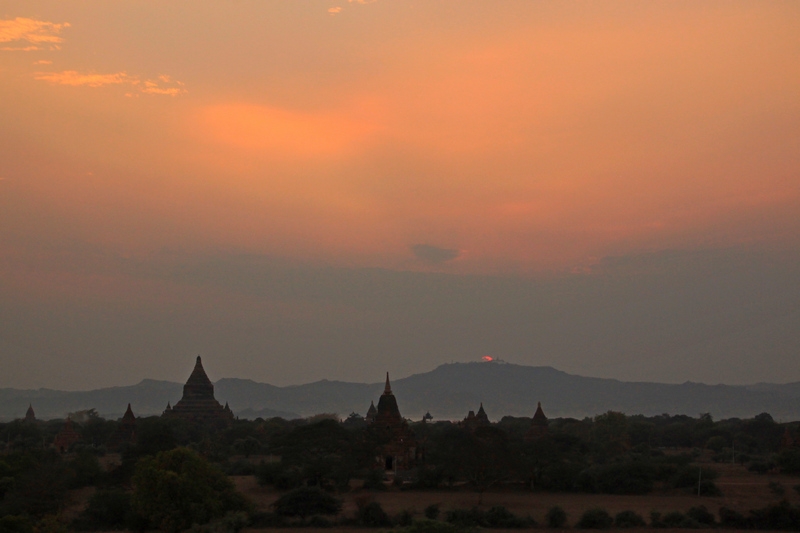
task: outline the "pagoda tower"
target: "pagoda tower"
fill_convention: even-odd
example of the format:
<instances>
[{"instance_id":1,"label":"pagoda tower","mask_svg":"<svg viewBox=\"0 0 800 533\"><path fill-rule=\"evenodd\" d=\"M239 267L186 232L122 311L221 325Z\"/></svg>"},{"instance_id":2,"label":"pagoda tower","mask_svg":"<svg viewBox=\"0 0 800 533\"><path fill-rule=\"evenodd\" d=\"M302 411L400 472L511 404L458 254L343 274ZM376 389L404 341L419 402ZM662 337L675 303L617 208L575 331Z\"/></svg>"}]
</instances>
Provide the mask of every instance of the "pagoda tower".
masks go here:
<instances>
[{"instance_id":1,"label":"pagoda tower","mask_svg":"<svg viewBox=\"0 0 800 533\"><path fill-rule=\"evenodd\" d=\"M420 453L418 449L415 436L400 413L396 398L392 392L388 372L387 372L384 393L380 396L374 419L370 426L370 430L375 433L380 444L375 451L375 466L390 472L396 472L410 469L414 467Z\"/></svg>"},{"instance_id":2,"label":"pagoda tower","mask_svg":"<svg viewBox=\"0 0 800 533\"><path fill-rule=\"evenodd\" d=\"M108 448L112 450L117 450L126 444L131 444L135 443L136 437L136 418L132 411L130 403L129 403L126 411L121 420L119 425L109 439L108 444Z\"/></svg>"},{"instance_id":3,"label":"pagoda tower","mask_svg":"<svg viewBox=\"0 0 800 533\"><path fill-rule=\"evenodd\" d=\"M180 418L201 423L208 423L218 426L227 426L233 421L234 416L227 404L224 408L214 397L214 387L207 375L202 365L201 357L198 355L194 369L183 388L183 397L173 406L168 405L162 416L169 418Z\"/></svg>"},{"instance_id":4,"label":"pagoda tower","mask_svg":"<svg viewBox=\"0 0 800 533\"><path fill-rule=\"evenodd\" d=\"M35 413L32 407L32 404L29 404L29 408L27 410L24 420L24 422L29 423L33 423L37 422L35 415Z\"/></svg>"},{"instance_id":5,"label":"pagoda tower","mask_svg":"<svg viewBox=\"0 0 800 533\"><path fill-rule=\"evenodd\" d=\"M491 424L481 402L477 415L474 411L469 411L467 417L463 420L462 424L464 427L473 431L479 427L487 426Z\"/></svg>"},{"instance_id":6,"label":"pagoda tower","mask_svg":"<svg viewBox=\"0 0 800 533\"><path fill-rule=\"evenodd\" d=\"M548 420L541 407L541 402L538 402L537 409L533 417L531 426L524 437L526 441L535 441L548 433Z\"/></svg>"}]
</instances>

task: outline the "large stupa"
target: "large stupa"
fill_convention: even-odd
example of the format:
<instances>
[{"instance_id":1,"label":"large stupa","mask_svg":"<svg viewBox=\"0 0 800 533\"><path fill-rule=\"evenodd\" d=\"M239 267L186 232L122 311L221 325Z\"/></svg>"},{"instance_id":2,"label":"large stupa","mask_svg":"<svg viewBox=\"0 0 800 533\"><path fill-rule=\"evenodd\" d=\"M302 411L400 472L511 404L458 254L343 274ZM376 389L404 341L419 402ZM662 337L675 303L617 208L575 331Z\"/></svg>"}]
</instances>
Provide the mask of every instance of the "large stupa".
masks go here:
<instances>
[{"instance_id":1,"label":"large stupa","mask_svg":"<svg viewBox=\"0 0 800 533\"><path fill-rule=\"evenodd\" d=\"M183 418L194 422L209 423L215 425L228 425L235 417L226 403L225 408L214 398L214 387L203 368L200 355L196 360L196 364L192 373L184 386L182 398L173 406L168 405L162 416L172 418Z\"/></svg>"}]
</instances>

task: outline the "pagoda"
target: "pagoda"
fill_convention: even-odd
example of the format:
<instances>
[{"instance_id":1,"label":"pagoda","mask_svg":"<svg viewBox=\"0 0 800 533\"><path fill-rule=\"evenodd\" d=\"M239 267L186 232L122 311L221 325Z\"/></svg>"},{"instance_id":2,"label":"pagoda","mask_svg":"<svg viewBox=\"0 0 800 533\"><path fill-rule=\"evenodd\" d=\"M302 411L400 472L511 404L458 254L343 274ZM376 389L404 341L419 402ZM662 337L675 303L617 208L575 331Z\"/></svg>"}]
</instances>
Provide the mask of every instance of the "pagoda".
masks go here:
<instances>
[{"instance_id":1,"label":"pagoda","mask_svg":"<svg viewBox=\"0 0 800 533\"><path fill-rule=\"evenodd\" d=\"M35 415L35 413L32 407L32 404L29 404L29 408L27 410L24 420L24 422L29 423L36 423L37 421Z\"/></svg>"},{"instance_id":2,"label":"pagoda","mask_svg":"<svg viewBox=\"0 0 800 533\"><path fill-rule=\"evenodd\" d=\"M234 420L234 416L227 404L223 407L214 397L214 387L203 368L200 356L197 356L195 367L183 388L183 396L174 406L168 405L162 416L168 418L179 418L199 423L205 423L217 426L227 426Z\"/></svg>"},{"instance_id":3,"label":"pagoda","mask_svg":"<svg viewBox=\"0 0 800 533\"><path fill-rule=\"evenodd\" d=\"M481 402L477 415L474 411L469 411L467 416L462 423L463 427L473 431L479 427L488 426L490 422Z\"/></svg>"},{"instance_id":4,"label":"pagoda","mask_svg":"<svg viewBox=\"0 0 800 533\"><path fill-rule=\"evenodd\" d=\"M370 429L376 436L379 444L375 451L375 466L390 472L395 472L412 469L419 458L420 452L417 447L417 442L414 434L400 413L396 398L392 392L388 372L387 372L384 392L379 399L376 411L370 425Z\"/></svg>"},{"instance_id":5,"label":"pagoda","mask_svg":"<svg viewBox=\"0 0 800 533\"><path fill-rule=\"evenodd\" d=\"M109 439L107 447L112 450L118 450L127 444L131 444L135 443L136 437L136 418L133 413L129 403L127 409L121 420L119 425Z\"/></svg>"},{"instance_id":6,"label":"pagoda","mask_svg":"<svg viewBox=\"0 0 800 533\"><path fill-rule=\"evenodd\" d=\"M548 420L541 407L541 402L538 402L536 411L532 420L531 426L524 437L526 441L535 441L548 433Z\"/></svg>"}]
</instances>

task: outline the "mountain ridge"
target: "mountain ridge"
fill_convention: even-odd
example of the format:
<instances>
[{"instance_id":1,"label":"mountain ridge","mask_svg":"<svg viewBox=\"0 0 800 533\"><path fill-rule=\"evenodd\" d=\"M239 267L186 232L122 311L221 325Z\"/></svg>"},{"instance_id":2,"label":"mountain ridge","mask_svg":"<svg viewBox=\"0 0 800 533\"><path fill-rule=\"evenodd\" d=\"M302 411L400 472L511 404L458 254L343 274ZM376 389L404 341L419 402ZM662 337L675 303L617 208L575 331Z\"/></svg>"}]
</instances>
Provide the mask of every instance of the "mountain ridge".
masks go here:
<instances>
[{"instance_id":1,"label":"mountain ridge","mask_svg":"<svg viewBox=\"0 0 800 533\"><path fill-rule=\"evenodd\" d=\"M549 417L587 417L611 410L651 416L665 413L695 416L708 412L715 418L748 418L767 411L776 419L800 420L800 382L783 384L759 383L748 385L711 385L689 381L679 384L638 381L631 382L608 378L586 377L568 373L549 366L529 366L500 362L445 363L430 371L392 380L392 387L404 416L417 420L428 411L437 419L460 419L483 403L490 418L496 421L503 416L532 416L539 400ZM296 418L326 412L345 417L352 411L364 415L371 401L376 401L383 390L384 382L362 383L323 379L310 383L280 387L243 378L222 378L215 383L216 397L223 403L228 402L235 413L248 418L277 416ZM22 417L31 403L39 418L64 418L67 413L93 408L107 418L120 417L129 402L138 416L161 414L168 402L175 403L181 398L183 384L144 378L136 385L77 391L0 389L0 419L7 420Z\"/></svg>"}]
</instances>

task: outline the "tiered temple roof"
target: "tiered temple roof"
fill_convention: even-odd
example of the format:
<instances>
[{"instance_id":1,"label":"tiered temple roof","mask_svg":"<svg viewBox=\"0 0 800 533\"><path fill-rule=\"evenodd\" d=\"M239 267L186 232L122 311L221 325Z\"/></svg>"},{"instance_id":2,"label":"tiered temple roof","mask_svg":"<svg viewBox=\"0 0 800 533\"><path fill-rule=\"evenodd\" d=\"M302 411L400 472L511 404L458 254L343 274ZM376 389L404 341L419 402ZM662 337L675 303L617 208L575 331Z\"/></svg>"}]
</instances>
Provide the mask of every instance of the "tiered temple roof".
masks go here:
<instances>
[{"instance_id":1,"label":"tiered temple roof","mask_svg":"<svg viewBox=\"0 0 800 533\"><path fill-rule=\"evenodd\" d=\"M108 444L108 449L116 450L127 444L133 444L136 439L136 418L133 413L130 404L128 404L127 409L121 420L119 425L109 439Z\"/></svg>"},{"instance_id":2,"label":"tiered temple roof","mask_svg":"<svg viewBox=\"0 0 800 533\"><path fill-rule=\"evenodd\" d=\"M375 432L379 442L381 443L375 451L376 466L395 472L409 469L414 467L420 456L415 437L400 413L396 399L392 392L388 372L387 372L384 392L380 397L373 421L370 425L371 431ZM368 417L374 406L374 402L369 410Z\"/></svg>"},{"instance_id":3,"label":"tiered temple roof","mask_svg":"<svg viewBox=\"0 0 800 533\"><path fill-rule=\"evenodd\" d=\"M25 422L32 423L37 421L35 415L35 413L32 407L32 404L29 404L29 408L27 410L24 420Z\"/></svg>"},{"instance_id":4,"label":"tiered temple roof","mask_svg":"<svg viewBox=\"0 0 800 533\"><path fill-rule=\"evenodd\" d=\"M541 407L541 402L538 402L536 411L532 419L531 426L525 436L525 440L535 440L543 436L548 433L548 420Z\"/></svg>"},{"instance_id":5,"label":"tiered temple roof","mask_svg":"<svg viewBox=\"0 0 800 533\"><path fill-rule=\"evenodd\" d=\"M192 421L227 425L235 418L227 404L224 408L214 397L214 387L203 368L200 355L196 360L196 364L192 373L184 386L182 399L173 406L168 405L162 416L187 419Z\"/></svg>"},{"instance_id":6,"label":"tiered temple roof","mask_svg":"<svg viewBox=\"0 0 800 533\"><path fill-rule=\"evenodd\" d=\"M477 415L474 411L469 411L468 416L462 421L463 426L469 429L473 430L479 427L484 426L490 425L490 422L481 402Z\"/></svg>"}]
</instances>

